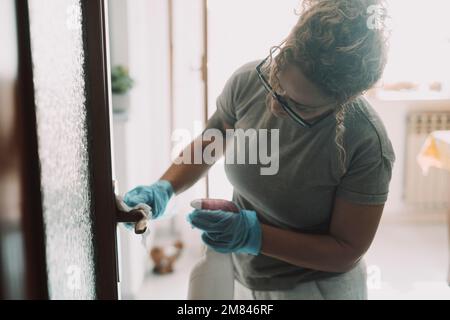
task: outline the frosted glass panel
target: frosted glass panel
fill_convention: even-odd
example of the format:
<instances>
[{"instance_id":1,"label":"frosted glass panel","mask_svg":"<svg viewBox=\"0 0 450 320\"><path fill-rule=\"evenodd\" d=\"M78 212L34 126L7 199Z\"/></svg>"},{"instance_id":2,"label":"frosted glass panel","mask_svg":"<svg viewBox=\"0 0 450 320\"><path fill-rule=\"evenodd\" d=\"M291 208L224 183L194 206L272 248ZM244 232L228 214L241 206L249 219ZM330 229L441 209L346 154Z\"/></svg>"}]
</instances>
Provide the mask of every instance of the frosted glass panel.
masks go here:
<instances>
[{"instance_id":1,"label":"frosted glass panel","mask_svg":"<svg viewBox=\"0 0 450 320\"><path fill-rule=\"evenodd\" d=\"M41 183L43 199L49 291L51 299L95 299L95 282L94 251L90 211L91 201L89 174L84 72L84 49L80 0L30 0L29 4L30 14L33 66L37 111L39 154L41 165Z\"/></svg>"}]
</instances>

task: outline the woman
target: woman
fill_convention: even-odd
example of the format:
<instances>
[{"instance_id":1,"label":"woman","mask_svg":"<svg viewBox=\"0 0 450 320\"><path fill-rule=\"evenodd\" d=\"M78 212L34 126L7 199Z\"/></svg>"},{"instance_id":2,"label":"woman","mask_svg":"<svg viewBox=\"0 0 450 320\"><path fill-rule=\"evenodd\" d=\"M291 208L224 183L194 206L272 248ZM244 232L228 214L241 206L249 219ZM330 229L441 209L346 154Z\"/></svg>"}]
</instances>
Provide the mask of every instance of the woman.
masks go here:
<instances>
[{"instance_id":1,"label":"woman","mask_svg":"<svg viewBox=\"0 0 450 320\"><path fill-rule=\"evenodd\" d=\"M279 169L277 174L270 176L261 175L258 165L225 164L227 175L234 188L233 200L243 209L238 215L230 212L197 210L189 215L189 221L203 231L203 241L218 252L231 252L237 281L236 298L251 299L367 299L365 267L362 258L370 246L376 232L387 198L393 163L395 158L392 147L381 120L362 95L380 79L386 63L385 42L382 30L370 28L368 8L379 4L374 0L311 0L306 2L299 21L283 44L272 51L268 59L247 64L235 72L217 100L217 111L208 122L207 128L215 128L224 133L227 128L279 129ZM172 194L184 192L206 173L210 165L173 164L157 183L149 187L138 187L126 195L125 200L131 206L144 201L154 208L154 217L160 217ZM209 143L202 142L203 148Z\"/></svg>"}]
</instances>

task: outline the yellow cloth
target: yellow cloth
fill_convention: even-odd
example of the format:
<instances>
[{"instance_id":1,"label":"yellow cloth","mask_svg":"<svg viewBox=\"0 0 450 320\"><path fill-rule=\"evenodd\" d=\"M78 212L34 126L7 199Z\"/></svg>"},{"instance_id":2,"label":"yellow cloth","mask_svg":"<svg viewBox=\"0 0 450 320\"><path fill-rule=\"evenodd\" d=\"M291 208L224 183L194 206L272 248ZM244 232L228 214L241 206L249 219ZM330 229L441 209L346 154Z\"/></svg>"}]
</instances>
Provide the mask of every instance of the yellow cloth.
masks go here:
<instances>
[{"instance_id":1,"label":"yellow cloth","mask_svg":"<svg viewBox=\"0 0 450 320\"><path fill-rule=\"evenodd\" d=\"M435 131L429 135L423 146L421 151L417 157L417 160L424 174L427 174L430 168L430 167L434 167L450 171L450 131Z\"/></svg>"}]
</instances>

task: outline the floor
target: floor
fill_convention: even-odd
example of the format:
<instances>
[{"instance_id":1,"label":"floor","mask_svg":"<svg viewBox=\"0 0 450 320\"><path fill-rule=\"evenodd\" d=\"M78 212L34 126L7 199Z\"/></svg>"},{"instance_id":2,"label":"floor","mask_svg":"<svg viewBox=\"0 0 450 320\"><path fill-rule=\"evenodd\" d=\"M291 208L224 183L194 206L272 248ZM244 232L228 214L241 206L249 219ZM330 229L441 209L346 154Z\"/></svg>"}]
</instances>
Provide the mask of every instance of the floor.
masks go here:
<instances>
[{"instance_id":1,"label":"floor","mask_svg":"<svg viewBox=\"0 0 450 320\"><path fill-rule=\"evenodd\" d=\"M186 249L180 258L176 263L174 273L167 275L157 275L149 273L140 291L137 296L137 299L142 300L185 300L187 296L189 275L190 271L200 259L201 255L197 252Z\"/></svg>"},{"instance_id":2,"label":"floor","mask_svg":"<svg viewBox=\"0 0 450 320\"><path fill-rule=\"evenodd\" d=\"M443 224L410 224L404 225L386 224L381 227L372 247L366 256L368 271L369 299L450 299L450 288L446 282L448 271L448 249L447 226Z\"/></svg>"},{"instance_id":3,"label":"floor","mask_svg":"<svg viewBox=\"0 0 450 320\"><path fill-rule=\"evenodd\" d=\"M381 225L379 231L370 251L366 255L366 261L368 269L368 276L369 298L374 300L381 299L450 299L450 288L446 283L448 267L448 251L447 228L445 224L402 224L386 223ZM172 299L186 299L189 272L199 258L198 254L186 251L176 266L177 271L171 275L165 276L149 275L138 295L138 299L155 299L159 300Z\"/></svg>"}]
</instances>

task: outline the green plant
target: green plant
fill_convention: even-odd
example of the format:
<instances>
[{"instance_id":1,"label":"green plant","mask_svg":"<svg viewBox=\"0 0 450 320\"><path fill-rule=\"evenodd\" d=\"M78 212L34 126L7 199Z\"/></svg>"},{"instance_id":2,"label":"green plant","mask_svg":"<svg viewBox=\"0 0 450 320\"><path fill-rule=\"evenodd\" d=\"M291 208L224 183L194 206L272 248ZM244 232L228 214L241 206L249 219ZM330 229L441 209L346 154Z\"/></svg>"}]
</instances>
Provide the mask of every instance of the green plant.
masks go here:
<instances>
[{"instance_id":1,"label":"green plant","mask_svg":"<svg viewBox=\"0 0 450 320\"><path fill-rule=\"evenodd\" d=\"M112 92L115 94L124 94L128 92L133 86L134 85L134 81L129 75L129 73L127 69L123 66L116 66L112 68L111 73L111 78Z\"/></svg>"}]
</instances>

